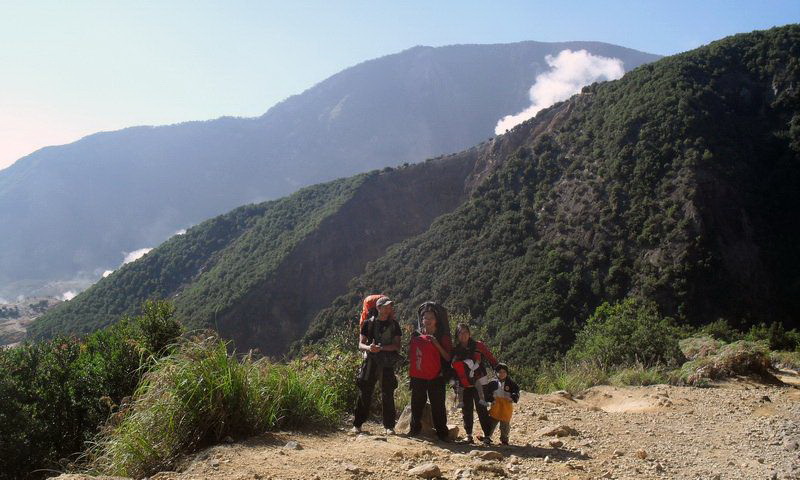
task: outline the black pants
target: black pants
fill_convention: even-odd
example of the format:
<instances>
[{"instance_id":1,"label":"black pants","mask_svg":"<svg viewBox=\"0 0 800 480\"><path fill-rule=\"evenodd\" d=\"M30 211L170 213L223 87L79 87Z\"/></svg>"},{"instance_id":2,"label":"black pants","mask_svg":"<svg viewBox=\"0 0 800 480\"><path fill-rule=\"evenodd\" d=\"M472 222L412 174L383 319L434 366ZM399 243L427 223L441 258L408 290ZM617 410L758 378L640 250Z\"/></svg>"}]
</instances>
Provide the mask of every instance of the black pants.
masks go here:
<instances>
[{"instance_id":1,"label":"black pants","mask_svg":"<svg viewBox=\"0 0 800 480\"><path fill-rule=\"evenodd\" d=\"M354 415L353 425L359 427L365 422L369 415L369 410L375 385L379 375L381 378L381 388L382 410L383 422L384 428L393 429L396 421L395 412L394 392L398 384L393 368L377 368L365 379L358 381L359 392Z\"/></svg>"},{"instance_id":2,"label":"black pants","mask_svg":"<svg viewBox=\"0 0 800 480\"><path fill-rule=\"evenodd\" d=\"M430 401L433 424L438 437L442 439L447 439L448 434L446 408L445 405L445 383L444 378L438 378L431 380L424 380L412 377L410 380L411 394L411 417L410 434L418 434L421 430L421 420L425 405L428 399Z\"/></svg>"},{"instance_id":3,"label":"black pants","mask_svg":"<svg viewBox=\"0 0 800 480\"><path fill-rule=\"evenodd\" d=\"M462 415L465 432L471 436L473 429L473 407L477 412L480 425L485 436L490 436L492 428L491 420L487 408L479 403L478 393L475 387L469 387L463 389L463 400Z\"/></svg>"}]
</instances>

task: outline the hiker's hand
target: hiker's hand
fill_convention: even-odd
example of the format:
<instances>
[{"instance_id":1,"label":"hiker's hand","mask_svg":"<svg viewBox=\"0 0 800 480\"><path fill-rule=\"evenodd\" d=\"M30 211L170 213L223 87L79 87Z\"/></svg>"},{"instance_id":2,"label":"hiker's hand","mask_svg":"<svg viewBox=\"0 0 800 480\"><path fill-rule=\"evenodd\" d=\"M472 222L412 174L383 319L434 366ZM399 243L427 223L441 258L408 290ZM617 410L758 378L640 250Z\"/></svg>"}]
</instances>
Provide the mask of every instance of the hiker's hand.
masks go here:
<instances>
[{"instance_id":1,"label":"hiker's hand","mask_svg":"<svg viewBox=\"0 0 800 480\"><path fill-rule=\"evenodd\" d=\"M374 343L370 345L370 352L375 353L380 352L381 350L381 346L377 344Z\"/></svg>"}]
</instances>

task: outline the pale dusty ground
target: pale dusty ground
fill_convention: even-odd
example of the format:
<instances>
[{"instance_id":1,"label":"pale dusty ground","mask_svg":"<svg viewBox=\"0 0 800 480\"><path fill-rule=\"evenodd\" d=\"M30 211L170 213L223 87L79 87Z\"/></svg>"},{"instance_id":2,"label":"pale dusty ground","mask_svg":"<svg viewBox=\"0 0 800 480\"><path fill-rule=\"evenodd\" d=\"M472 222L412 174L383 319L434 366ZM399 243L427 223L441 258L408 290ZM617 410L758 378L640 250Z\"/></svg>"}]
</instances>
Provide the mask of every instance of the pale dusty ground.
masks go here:
<instances>
[{"instance_id":1,"label":"pale dusty ground","mask_svg":"<svg viewBox=\"0 0 800 480\"><path fill-rule=\"evenodd\" d=\"M524 393L512 419L511 447L440 443L379 434L383 429L379 423L365 423L366 434L351 436L343 430L331 433L280 432L208 449L187 458L180 472L163 472L150 478L154 480L181 480L214 478L237 479L299 479L410 478L408 470L428 462L438 465L444 478L583 479L608 478L745 479L800 478L800 387L796 375L782 377L793 384L785 387L766 386L740 380L705 389L665 386L622 388L596 387L575 398L559 394L537 395ZM542 436L537 430L558 425L572 426L579 434L560 438ZM503 458L496 460L479 459L473 450L499 452ZM460 415L449 415L449 423L460 425ZM299 443L300 450L286 447L290 441Z\"/></svg>"}]
</instances>

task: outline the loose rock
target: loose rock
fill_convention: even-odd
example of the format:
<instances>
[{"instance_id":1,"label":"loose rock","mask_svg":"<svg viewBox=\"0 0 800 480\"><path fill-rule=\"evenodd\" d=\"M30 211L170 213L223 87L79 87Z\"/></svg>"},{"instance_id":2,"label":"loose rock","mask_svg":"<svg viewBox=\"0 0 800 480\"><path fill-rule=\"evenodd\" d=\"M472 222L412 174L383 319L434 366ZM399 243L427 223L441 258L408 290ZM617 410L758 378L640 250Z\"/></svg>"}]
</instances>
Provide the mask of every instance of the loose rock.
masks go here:
<instances>
[{"instance_id":1,"label":"loose rock","mask_svg":"<svg viewBox=\"0 0 800 480\"><path fill-rule=\"evenodd\" d=\"M539 430L534 434L537 436L554 436L561 437L578 435L578 431L571 427L566 425L560 425L556 426L551 426L545 427Z\"/></svg>"},{"instance_id":2,"label":"loose rock","mask_svg":"<svg viewBox=\"0 0 800 480\"><path fill-rule=\"evenodd\" d=\"M469 452L470 456L479 458L485 460L501 460L505 457L503 454L497 451L491 450L473 450Z\"/></svg>"},{"instance_id":3,"label":"loose rock","mask_svg":"<svg viewBox=\"0 0 800 480\"><path fill-rule=\"evenodd\" d=\"M441 471L437 464L431 463L427 463L413 468L408 471L408 475L416 476L422 478L433 478L441 476Z\"/></svg>"}]
</instances>

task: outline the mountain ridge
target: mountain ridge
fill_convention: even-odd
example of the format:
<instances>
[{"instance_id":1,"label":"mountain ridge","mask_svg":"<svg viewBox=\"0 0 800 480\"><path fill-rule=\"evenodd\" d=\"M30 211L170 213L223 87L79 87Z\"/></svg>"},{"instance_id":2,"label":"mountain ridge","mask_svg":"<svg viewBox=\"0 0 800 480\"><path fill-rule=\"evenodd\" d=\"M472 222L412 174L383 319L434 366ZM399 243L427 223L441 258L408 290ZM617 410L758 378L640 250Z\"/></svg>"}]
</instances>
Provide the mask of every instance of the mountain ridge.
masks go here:
<instances>
[{"instance_id":1,"label":"mountain ridge","mask_svg":"<svg viewBox=\"0 0 800 480\"><path fill-rule=\"evenodd\" d=\"M460 150L489 137L498 118L527 105L527 90L540 71L545 54L556 54L561 44L535 43L496 45L485 48L456 47L390 55L353 66L270 108L261 117L245 118L226 117L154 127L142 126L91 135L69 145L41 149L0 172L0 222L11 234L0 238L0 295L15 296L23 282L66 280L81 272L97 279L103 271L119 267L126 252L157 245L177 231L241 205L285 196L300 187L387 166L394 166ZM631 68L656 56L619 48L619 55ZM614 47L597 45L606 54Z\"/></svg>"}]
</instances>

